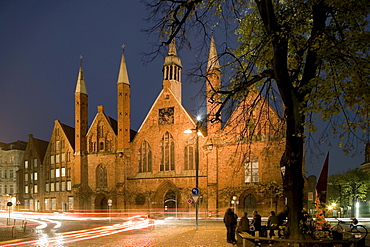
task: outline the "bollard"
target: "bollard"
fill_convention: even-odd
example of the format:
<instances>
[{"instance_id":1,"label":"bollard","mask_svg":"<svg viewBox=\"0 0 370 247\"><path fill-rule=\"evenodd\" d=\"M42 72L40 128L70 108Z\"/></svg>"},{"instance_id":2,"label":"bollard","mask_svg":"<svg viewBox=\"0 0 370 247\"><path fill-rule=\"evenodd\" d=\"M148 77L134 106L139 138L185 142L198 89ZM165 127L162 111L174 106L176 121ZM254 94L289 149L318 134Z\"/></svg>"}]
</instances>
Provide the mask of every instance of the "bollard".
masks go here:
<instances>
[{"instance_id":1,"label":"bollard","mask_svg":"<svg viewBox=\"0 0 370 247\"><path fill-rule=\"evenodd\" d=\"M15 226L13 224L12 229L12 238L14 238L14 234Z\"/></svg>"},{"instance_id":2,"label":"bollard","mask_svg":"<svg viewBox=\"0 0 370 247\"><path fill-rule=\"evenodd\" d=\"M26 230L27 220L24 224L24 228L23 229L25 234Z\"/></svg>"}]
</instances>

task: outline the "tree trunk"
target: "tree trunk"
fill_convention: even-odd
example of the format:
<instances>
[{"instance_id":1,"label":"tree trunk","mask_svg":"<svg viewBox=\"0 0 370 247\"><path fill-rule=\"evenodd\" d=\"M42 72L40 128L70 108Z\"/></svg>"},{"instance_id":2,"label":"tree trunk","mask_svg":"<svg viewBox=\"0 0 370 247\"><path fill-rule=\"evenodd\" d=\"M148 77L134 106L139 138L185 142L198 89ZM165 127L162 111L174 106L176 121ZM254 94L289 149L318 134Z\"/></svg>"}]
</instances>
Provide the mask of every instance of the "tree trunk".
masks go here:
<instances>
[{"instance_id":1,"label":"tree trunk","mask_svg":"<svg viewBox=\"0 0 370 247\"><path fill-rule=\"evenodd\" d=\"M290 238L295 239L300 239L302 236L299 226L300 220L302 219L303 199L304 201L303 194L304 183L303 174L303 159L304 147L303 128L304 118L298 114L299 109L297 103L292 107L287 107L285 112L286 116L286 149L281 160L281 167L285 167L285 175L283 178L284 193L287 198L288 210L288 225L290 232Z\"/></svg>"}]
</instances>

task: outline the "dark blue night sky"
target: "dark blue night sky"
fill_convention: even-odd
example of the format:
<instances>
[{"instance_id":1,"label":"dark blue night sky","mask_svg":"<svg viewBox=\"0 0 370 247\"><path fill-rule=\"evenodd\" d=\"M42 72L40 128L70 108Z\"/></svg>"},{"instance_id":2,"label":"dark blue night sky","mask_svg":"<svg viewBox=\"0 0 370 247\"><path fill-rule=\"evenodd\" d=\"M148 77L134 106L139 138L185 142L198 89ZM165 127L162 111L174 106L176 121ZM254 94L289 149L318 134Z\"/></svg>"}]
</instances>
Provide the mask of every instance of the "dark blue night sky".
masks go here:
<instances>
[{"instance_id":1,"label":"dark blue night sky","mask_svg":"<svg viewBox=\"0 0 370 247\"><path fill-rule=\"evenodd\" d=\"M147 28L148 24L144 19L148 15L144 5L137 0L111 0L107 1L89 0L64 1L31 0L0 1L0 142L28 141L28 134L33 134L35 138L49 140L55 119L73 127L74 121L74 93L80 61L79 57L83 54L83 67L89 98L89 121L91 122L97 111L97 105L103 105L107 114L116 119L116 85L121 54L121 45L125 44L125 54L131 87L131 128L137 131L162 87L162 71L163 57L159 56L153 61L146 64L143 60L143 53L151 52L153 48L152 43L156 42L157 37L148 35L140 30ZM202 114L204 101L199 93L203 83L192 84L186 76L196 60L195 52L181 49L179 53L184 68L183 81L183 105L193 115ZM363 154L352 158L342 155L339 148L322 147L324 153L330 150L329 174L357 167L364 161ZM325 159L325 155L306 163L308 174L318 174ZM208 55L206 51L202 54L197 54L198 59L203 56L206 60ZM364 149L361 144L358 149Z\"/></svg>"}]
</instances>

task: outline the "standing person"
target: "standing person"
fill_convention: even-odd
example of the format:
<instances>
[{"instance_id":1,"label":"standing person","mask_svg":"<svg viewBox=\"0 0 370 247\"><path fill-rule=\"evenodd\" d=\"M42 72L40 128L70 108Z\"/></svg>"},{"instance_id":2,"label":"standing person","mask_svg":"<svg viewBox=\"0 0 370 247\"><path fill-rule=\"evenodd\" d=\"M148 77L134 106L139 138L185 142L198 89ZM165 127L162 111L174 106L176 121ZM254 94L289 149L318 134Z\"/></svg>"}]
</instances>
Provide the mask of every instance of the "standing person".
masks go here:
<instances>
[{"instance_id":1,"label":"standing person","mask_svg":"<svg viewBox=\"0 0 370 247\"><path fill-rule=\"evenodd\" d=\"M253 214L253 219L251 224L253 225L255 233L256 232L258 232L258 237L261 229L261 224L262 222L261 217L258 213L258 211L254 211Z\"/></svg>"},{"instance_id":2,"label":"standing person","mask_svg":"<svg viewBox=\"0 0 370 247\"><path fill-rule=\"evenodd\" d=\"M273 236L275 236L274 230L278 230L278 218L275 213L275 211L271 211L270 215L268 219L267 226L269 230L269 234L270 238Z\"/></svg>"},{"instance_id":3,"label":"standing person","mask_svg":"<svg viewBox=\"0 0 370 247\"><path fill-rule=\"evenodd\" d=\"M235 236L235 230L237 223L237 216L230 207L229 207L225 213L223 220L225 225L227 229L227 242L230 243L236 244L237 242Z\"/></svg>"},{"instance_id":4,"label":"standing person","mask_svg":"<svg viewBox=\"0 0 370 247\"><path fill-rule=\"evenodd\" d=\"M243 216L239 222L239 226L238 231L245 232L249 232L250 228L250 225L249 220L247 216L247 212L245 212Z\"/></svg>"}]
</instances>

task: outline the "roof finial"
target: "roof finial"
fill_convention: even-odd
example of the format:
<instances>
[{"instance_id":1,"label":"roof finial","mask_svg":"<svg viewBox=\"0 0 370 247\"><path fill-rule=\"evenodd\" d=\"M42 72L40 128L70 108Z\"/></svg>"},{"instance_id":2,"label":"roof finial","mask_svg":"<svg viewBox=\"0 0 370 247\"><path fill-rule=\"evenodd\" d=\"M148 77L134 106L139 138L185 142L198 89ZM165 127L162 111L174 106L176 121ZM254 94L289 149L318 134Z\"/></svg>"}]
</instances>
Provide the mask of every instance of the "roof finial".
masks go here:
<instances>
[{"instance_id":1,"label":"roof finial","mask_svg":"<svg viewBox=\"0 0 370 247\"><path fill-rule=\"evenodd\" d=\"M79 57L80 61L80 65L82 65L82 61L83 57L81 54Z\"/></svg>"},{"instance_id":2,"label":"roof finial","mask_svg":"<svg viewBox=\"0 0 370 247\"><path fill-rule=\"evenodd\" d=\"M121 45L122 51L123 53L124 51L124 49L126 45L124 44Z\"/></svg>"}]
</instances>

